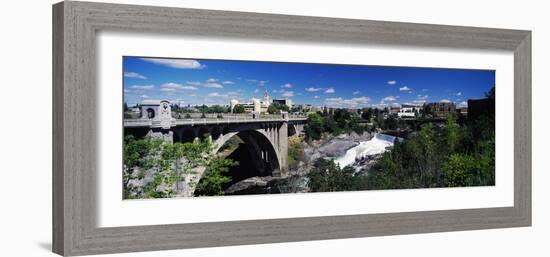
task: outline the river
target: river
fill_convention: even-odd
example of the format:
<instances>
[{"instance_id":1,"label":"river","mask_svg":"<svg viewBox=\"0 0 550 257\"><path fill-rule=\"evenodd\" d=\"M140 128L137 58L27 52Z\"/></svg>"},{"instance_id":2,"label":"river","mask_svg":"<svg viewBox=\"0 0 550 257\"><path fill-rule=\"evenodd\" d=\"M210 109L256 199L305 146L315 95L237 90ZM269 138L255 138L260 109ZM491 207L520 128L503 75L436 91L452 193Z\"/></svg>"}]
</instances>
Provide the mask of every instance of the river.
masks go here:
<instances>
[{"instance_id":1,"label":"river","mask_svg":"<svg viewBox=\"0 0 550 257\"><path fill-rule=\"evenodd\" d=\"M391 136L383 134L376 134L371 140L365 141L361 141L358 145L347 150L344 155L334 159L335 163L339 164L342 168L349 165L353 165L357 160L367 156L372 155L380 154L386 151L387 147L392 147L396 137Z\"/></svg>"}]
</instances>

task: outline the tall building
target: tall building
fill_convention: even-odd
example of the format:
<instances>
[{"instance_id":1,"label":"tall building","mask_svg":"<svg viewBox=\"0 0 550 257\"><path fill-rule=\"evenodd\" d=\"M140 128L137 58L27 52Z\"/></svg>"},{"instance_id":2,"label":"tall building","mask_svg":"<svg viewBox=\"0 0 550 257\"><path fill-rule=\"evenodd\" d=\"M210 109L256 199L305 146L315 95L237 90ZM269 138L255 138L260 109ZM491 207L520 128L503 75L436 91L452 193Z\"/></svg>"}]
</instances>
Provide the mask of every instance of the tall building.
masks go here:
<instances>
[{"instance_id":1,"label":"tall building","mask_svg":"<svg viewBox=\"0 0 550 257\"><path fill-rule=\"evenodd\" d=\"M441 117L445 117L447 114L456 112L456 107L455 103L449 102L437 102L435 103L429 103L424 106L424 109L432 113L436 116Z\"/></svg>"},{"instance_id":2,"label":"tall building","mask_svg":"<svg viewBox=\"0 0 550 257\"><path fill-rule=\"evenodd\" d=\"M270 105L270 98L266 90L263 97L263 101L259 102L261 101L258 99L253 98L250 102L245 102L241 103L236 99L232 99L230 102L231 111L232 113L236 105L242 105L244 108L245 112L250 113L260 113L264 114L267 113L267 110Z\"/></svg>"},{"instance_id":3,"label":"tall building","mask_svg":"<svg viewBox=\"0 0 550 257\"><path fill-rule=\"evenodd\" d=\"M262 105L266 105L269 106L270 104L270 98L268 93L267 90L264 92Z\"/></svg>"},{"instance_id":4,"label":"tall building","mask_svg":"<svg viewBox=\"0 0 550 257\"><path fill-rule=\"evenodd\" d=\"M277 103L281 105L286 105L290 108L292 108L293 104L291 99L273 99L272 103Z\"/></svg>"}]
</instances>

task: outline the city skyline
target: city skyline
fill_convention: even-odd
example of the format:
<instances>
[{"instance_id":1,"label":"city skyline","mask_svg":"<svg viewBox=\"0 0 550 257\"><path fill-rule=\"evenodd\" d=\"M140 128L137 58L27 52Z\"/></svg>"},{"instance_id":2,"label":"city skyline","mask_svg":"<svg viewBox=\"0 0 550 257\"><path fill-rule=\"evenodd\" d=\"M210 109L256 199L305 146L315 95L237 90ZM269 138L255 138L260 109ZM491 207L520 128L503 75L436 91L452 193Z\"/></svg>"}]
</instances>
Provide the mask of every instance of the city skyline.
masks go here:
<instances>
[{"instance_id":1,"label":"city skyline","mask_svg":"<svg viewBox=\"0 0 550 257\"><path fill-rule=\"evenodd\" d=\"M294 63L248 61L123 57L123 72L124 102L131 106L148 99L166 100L183 105L228 105L233 98L245 103L253 98L262 99L264 92L268 92L272 99L290 99L296 104L308 104L339 108L387 107L391 105L413 104L420 105L429 102L452 102L459 106L465 106L468 99L480 98L495 85L495 70L477 70L353 65L331 64Z\"/></svg>"}]
</instances>

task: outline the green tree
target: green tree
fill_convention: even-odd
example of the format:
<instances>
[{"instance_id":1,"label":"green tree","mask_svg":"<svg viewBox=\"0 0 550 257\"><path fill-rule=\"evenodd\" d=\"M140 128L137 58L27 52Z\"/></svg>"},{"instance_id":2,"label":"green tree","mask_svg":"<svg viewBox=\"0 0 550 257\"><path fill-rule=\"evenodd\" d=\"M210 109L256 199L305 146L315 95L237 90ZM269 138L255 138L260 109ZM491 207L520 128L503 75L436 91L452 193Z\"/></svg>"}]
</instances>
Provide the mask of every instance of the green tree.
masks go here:
<instances>
[{"instance_id":1,"label":"green tree","mask_svg":"<svg viewBox=\"0 0 550 257\"><path fill-rule=\"evenodd\" d=\"M384 129L391 130L395 130L397 128L398 122L394 115L389 115L389 117L388 118L384 120L382 125Z\"/></svg>"},{"instance_id":2,"label":"green tree","mask_svg":"<svg viewBox=\"0 0 550 257\"><path fill-rule=\"evenodd\" d=\"M320 140L321 136L324 131L323 122L324 124L323 119L319 114L315 113L311 113L310 115L309 113L304 129L306 136L307 139Z\"/></svg>"},{"instance_id":3,"label":"green tree","mask_svg":"<svg viewBox=\"0 0 550 257\"><path fill-rule=\"evenodd\" d=\"M244 113L245 111L245 109L243 105L242 104L238 104L236 105L235 105L233 109L233 113Z\"/></svg>"},{"instance_id":4,"label":"green tree","mask_svg":"<svg viewBox=\"0 0 550 257\"><path fill-rule=\"evenodd\" d=\"M288 163L289 169L293 169L297 168L297 165L300 159L304 158L304 151L301 142L302 141L298 138L299 139L289 139L288 154Z\"/></svg>"},{"instance_id":5,"label":"green tree","mask_svg":"<svg viewBox=\"0 0 550 257\"><path fill-rule=\"evenodd\" d=\"M346 191L355 190L359 184L360 177L354 175L355 170L352 166L347 166L342 169L331 160L326 160L322 158L319 158L314 165L314 167L307 175L309 179L308 185L311 191L316 192L323 192Z\"/></svg>"},{"instance_id":6,"label":"green tree","mask_svg":"<svg viewBox=\"0 0 550 257\"><path fill-rule=\"evenodd\" d=\"M272 104L268 107L267 112L270 114L274 114L279 113L280 110L277 108L276 104Z\"/></svg>"},{"instance_id":7,"label":"green tree","mask_svg":"<svg viewBox=\"0 0 550 257\"><path fill-rule=\"evenodd\" d=\"M288 112L289 111L289 107L287 105L276 103L278 102L273 102L275 103L270 104L267 110L267 112L271 114L276 114L281 112L279 111L284 111Z\"/></svg>"},{"instance_id":8,"label":"green tree","mask_svg":"<svg viewBox=\"0 0 550 257\"><path fill-rule=\"evenodd\" d=\"M472 156L459 154L452 154L442 166L443 172L443 176L444 184L450 187L467 186L473 184L472 177L471 175L475 173L478 168L476 160Z\"/></svg>"},{"instance_id":9,"label":"green tree","mask_svg":"<svg viewBox=\"0 0 550 257\"><path fill-rule=\"evenodd\" d=\"M198 184L194 192L194 196L209 196L224 195L224 188L231 180L230 176L226 175L230 168L239 165L239 163L230 159L226 159L216 158L209 163L206 170Z\"/></svg>"},{"instance_id":10,"label":"green tree","mask_svg":"<svg viewBox=\"0 0 550 257\"><path fill-rule=\"evenodd\" d=\"M212 105L214 106L210 106L207 111L209 113L223 113L227 111L227 108L224 107L219 105Z\"/></svg>"},{"instance_id":11,"label":"green tree","mask_svg":"<svg viewBox=\"0 0 550 257\"><path fill-rule=\"evenodd\" d=\"M447 119L445 128L446 134L446 140L448 148L448 153L453 153L455 150L455 148L458 143L458 126L455 119L454 115L450 114L448 116L447 114Z\"/></svg>"},{"instance_id":12,"label":"green tree","mask_svg":"<svg viewBox=\"0 0 550 257\"><path fill-rule=\"evenodd\" d=\"M365 120L369 120L370 122L370 118L371 119L373 115L373 111L372 108L365 108L361 114L361 118Z\"/></svg>"}]
</instances>

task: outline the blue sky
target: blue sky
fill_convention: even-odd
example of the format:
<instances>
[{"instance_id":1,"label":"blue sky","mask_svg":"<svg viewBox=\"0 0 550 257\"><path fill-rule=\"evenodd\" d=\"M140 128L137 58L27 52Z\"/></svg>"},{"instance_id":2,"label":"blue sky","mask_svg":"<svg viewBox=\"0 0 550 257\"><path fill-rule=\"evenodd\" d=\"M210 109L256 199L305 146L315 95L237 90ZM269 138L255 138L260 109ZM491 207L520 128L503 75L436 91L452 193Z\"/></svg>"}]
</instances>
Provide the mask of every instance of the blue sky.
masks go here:
<instances>
[{"instance_id":1,"label":"blue sky","mask_svg":"<svg viewBox=\"0 0 550 257\"><path fill-rule=\"evenodd\" d=\"M401 67L350 65L296 63L187 59L124 57L124 99L130 106L148 99L164 99L185 105L211 105L216 104L229 105L230 100L249 101L253 98L261 99L266 90L273 99L290 98L295 104L310 104L318 106L340 107L344 108L383 107L400 104L421 104L425 102L454 102L458 105L465 105L468 99L480 98L495 85L495 70L475 70Z\"/></svg>"}]
</instances>

